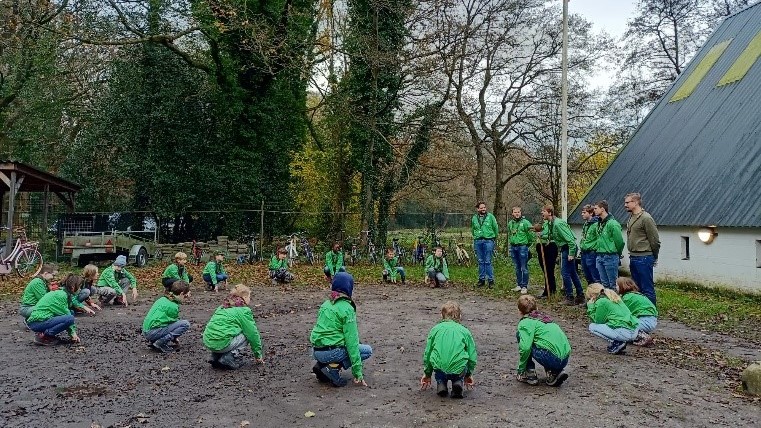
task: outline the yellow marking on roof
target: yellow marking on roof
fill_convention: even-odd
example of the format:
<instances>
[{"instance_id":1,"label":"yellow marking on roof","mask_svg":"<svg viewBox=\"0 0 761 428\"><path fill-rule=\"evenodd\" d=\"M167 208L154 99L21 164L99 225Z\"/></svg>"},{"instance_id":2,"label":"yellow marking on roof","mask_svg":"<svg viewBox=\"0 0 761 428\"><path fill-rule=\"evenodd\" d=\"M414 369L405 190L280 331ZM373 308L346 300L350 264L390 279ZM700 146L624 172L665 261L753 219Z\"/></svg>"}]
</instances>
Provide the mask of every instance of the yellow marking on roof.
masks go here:
<instances>
[{"instance_id":1,"label":"yellow marking on roof","mask_svg":"<svg viewBox=\"0 0 761 428\"><path fill-rule=\"evenodd\" d=\"M702 59L669 101L670 102L675 102L686 98L691 95L722 54L726 49L732 40L733 39L729 39L714 45Z\"/></svg>"},{"instance_id":2,"label":"yellow marking on roof","mask_svg":"<svg viewBox=\"0 0 761 428\"><path fill-rule=\"evenodd\" d=\"M759 31L739 56L729 69L719 81L717 87L736 82L742 79L761 55L761 31Z\"/></svg>"}]
</instances>

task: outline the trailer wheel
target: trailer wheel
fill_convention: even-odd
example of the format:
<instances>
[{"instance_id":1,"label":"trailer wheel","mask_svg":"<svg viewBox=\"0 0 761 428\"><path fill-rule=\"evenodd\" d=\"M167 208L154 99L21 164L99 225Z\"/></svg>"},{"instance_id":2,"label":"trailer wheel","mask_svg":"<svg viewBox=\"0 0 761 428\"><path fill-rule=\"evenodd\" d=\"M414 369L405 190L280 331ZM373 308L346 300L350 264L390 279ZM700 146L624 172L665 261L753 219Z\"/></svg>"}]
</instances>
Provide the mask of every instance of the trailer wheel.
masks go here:
<instances>
[{"instance_id":1,"label":"trailer wheel","mask_svg":"<svg viewBox=\"0 0 761 428\"><path fill-rule=\"evenodd\" d=\"M141 247L137 253L135 259L135 266L138 267L144 267L147 263L147 250L143 247Z\"/></svg>"}]
</instances>

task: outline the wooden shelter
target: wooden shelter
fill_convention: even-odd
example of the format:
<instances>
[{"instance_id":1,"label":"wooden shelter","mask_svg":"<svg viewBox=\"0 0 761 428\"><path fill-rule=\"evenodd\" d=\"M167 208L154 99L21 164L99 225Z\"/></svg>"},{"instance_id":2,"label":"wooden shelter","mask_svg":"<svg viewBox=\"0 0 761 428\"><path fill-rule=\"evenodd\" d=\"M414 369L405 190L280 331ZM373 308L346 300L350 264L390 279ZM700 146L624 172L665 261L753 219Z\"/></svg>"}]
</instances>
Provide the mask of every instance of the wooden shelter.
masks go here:
<instances>
[{"instance_id":1,"label":"wooden shelter","mask_svg":"<svg viewBox=\"0 0 761 428\"><path fill-rule=\"evenodd\" d=\"M12 251L13 243L13 224L16 199L18 194L24 192L44 192L43 201L42 231L48 229L48 213L50 202L50 193L57 195L64 203L70 213L75 211L75 194L82 189L79 185L34 167L16 161L0 159L0 215L3 210L2 203L5 193L9 193L7 212L7 226L9 231L5 247L7 252Z\"/></svg>"}]
</instances>

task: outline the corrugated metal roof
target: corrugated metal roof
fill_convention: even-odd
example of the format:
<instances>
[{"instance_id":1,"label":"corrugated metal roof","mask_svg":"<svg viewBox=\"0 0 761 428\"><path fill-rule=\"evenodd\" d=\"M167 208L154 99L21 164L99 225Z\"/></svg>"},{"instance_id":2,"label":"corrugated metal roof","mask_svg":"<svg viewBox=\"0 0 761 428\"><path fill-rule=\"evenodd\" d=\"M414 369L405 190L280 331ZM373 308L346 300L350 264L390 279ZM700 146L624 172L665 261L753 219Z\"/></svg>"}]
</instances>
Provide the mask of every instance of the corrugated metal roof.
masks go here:
<instances>
[{"instance_id":1,"label":"corrugated metal roof","mask_svg":"<svg viewBox=\"0 0 761 428\"><path fill-rule=\"evenodd\" d=\"M644 208L651 213L659 225L690 226L761 227L761 59L757 60L743 78L737 82L717 87L718 82L761 29L761 3L727 18L711 36L686 69L641 124L633 136L569 216L571 223L581 223L580 206L604 199L609 201L611 213L620 220L629 217L623 206L624 196L630 192L641 192ZM733 40L689 97L674 102L668 102L712 47L731 38Z\"/></svg>"}]
</instances>

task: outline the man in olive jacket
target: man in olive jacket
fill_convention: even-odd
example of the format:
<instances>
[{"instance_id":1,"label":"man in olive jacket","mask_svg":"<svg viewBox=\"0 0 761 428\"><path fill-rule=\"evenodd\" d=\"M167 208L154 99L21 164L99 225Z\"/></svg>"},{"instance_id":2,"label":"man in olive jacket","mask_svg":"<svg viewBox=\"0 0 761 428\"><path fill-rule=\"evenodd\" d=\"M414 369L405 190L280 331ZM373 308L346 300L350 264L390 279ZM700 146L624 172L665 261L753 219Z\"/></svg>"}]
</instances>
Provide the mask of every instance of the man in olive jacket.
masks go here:
<instances>
[{"instance_id":1,"label":"man in olive jacket","mask_svg":"<svg viewBox=\"0 0 761 428\"><path fill-rule=\"evenodd\" d=\"M641 293L648 297L656 305L656 295L654 287L654 267L657 263L661 244L656 224L651 215L642 208L641 194L637 193L628 193L625 198L625 208L630 214L627 224L627 249L629 253L631 277L639 288Z\"/></svg>"}]
</instances>

